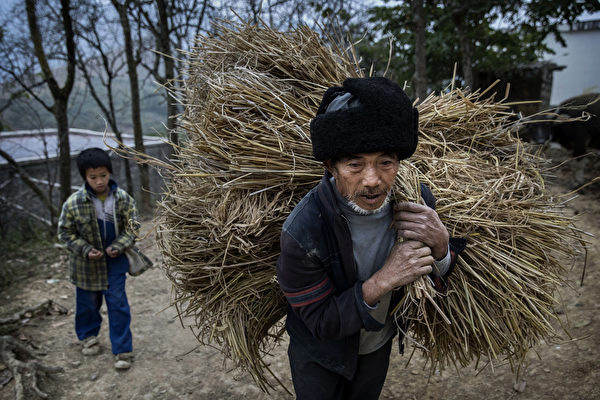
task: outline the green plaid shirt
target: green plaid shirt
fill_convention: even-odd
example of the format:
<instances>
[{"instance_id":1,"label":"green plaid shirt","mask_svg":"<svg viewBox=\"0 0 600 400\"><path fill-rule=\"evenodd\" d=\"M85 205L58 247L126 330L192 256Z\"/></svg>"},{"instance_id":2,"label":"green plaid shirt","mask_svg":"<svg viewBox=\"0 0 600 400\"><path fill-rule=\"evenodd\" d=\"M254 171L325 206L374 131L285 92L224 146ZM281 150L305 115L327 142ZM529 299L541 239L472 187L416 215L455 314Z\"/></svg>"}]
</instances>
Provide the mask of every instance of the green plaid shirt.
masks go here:
<instances>
[{"instance_id":1,"label":"green plaid shirt","mask_svg":"<svg viewBox=\"0 0 600 400\"><path fill-rule=\"evenodd\" d=\"M85 186L71 195L63 205L58 224L58 239L65 244L70 251L69 265L71 282L80 288L93 291L104 290L108 288L106 255L98 260L89 260L87 255L92 248L104 251L92 195ZM124 190L117 187L111 179L111 185L115 199L115 222L118 226L119 235L111 244L112 248L118 250L120 254L127 248L134 244L139 226L137 210L134 199Z\"/></svg>"}]
</instances>

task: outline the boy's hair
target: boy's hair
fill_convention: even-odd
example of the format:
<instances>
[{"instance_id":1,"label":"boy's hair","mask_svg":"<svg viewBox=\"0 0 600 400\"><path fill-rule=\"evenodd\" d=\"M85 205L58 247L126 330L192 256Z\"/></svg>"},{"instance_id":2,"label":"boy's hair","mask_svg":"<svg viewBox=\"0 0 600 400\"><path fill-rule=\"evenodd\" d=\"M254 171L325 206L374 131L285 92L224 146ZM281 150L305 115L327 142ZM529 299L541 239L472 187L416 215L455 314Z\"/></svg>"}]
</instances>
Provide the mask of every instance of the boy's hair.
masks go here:
<instances>
[{"instance_id":1,"label":"boy's hair","mask_svg":"<svg viewBox=\"0 0 600 400\"><path fill-rule=\"evenodd\" d=\"M112 175L112 164L110 158L107 153L103 150L99 148L89 148L82 151L78 156L76 160L79 171L84 180L86 179L86 173L87 169L93 168L106 167Z\"/></svg>"}]
</instances>

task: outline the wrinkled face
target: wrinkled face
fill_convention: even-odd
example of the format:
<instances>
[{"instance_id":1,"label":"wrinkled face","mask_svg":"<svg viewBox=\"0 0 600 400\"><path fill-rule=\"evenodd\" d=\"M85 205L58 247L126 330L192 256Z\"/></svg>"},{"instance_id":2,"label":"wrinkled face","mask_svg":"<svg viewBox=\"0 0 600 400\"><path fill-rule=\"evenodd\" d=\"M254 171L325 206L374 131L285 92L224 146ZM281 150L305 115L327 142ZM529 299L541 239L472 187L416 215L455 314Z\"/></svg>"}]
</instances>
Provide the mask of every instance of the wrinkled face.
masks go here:
<instances>
[{"instance_id":1,"label":"wrinkled face","mask_svg":"<svg viewBox=\"0 0 600 400\"><path fill-rule=\"evenodd\" d=\"M103 166L96 168L88 168L86 171L86 181L93 190L96 195L103 195L108 193L109 189L109 184L110 174L109 169Z\"/></svg>"},{"instance_id":2,"label":"wrinkled face","mask_svg":"<svg viewBox=\"0 0 600 400\"><path fill-rule=\"evenodd\" d=\"M342 159L333 164L329 161L326 162L326 166L336 180L336 186L341 195L363 210L368 211L376 210L384 204L393 185L399 166L399 161L396 154L378 152L376 153L363 153L350 156Z\"/></svg>"}]
</instances>

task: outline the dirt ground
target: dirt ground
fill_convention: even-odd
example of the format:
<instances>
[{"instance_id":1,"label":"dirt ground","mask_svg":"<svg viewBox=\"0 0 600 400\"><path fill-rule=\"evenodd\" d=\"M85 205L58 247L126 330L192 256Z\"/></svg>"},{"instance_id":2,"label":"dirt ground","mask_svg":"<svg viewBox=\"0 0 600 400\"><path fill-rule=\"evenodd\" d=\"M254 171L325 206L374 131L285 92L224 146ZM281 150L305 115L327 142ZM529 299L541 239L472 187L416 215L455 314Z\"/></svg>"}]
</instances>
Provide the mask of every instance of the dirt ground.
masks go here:
<instances>
[{"instance_id":1,"label":"dirt ground","mask_svg":"<svg viewBox=\"0 0 600 400\"><path fill-rule=\"evenodd\" d=\"M67 314L56 312L24 319L15 337L35 348L43 362L64 368L65 372L42 378L39 387L54 399L286 399L293 398L280 390L267 395L257 389L249 375L231 370L217 350L209 347L200 347L189 329L182 328L174 310L170 305L170 284L160 268L155 268L138 277L128 279L127 290L132 310L135 363L129 371L117 372L113 367L106 317L99 337L103 352L97 356L87 357L82 355L73 328L74 288L66 279L67 268L65 255L41 266L39 273L14 284L0 294L0 319L48 298L68 310ZM497 364L479 371L472 367L456 370L446 370L429 378L428 369L423 370L423 360L416 355L407 366L407 357L393 352L388 375L381 399L574 399L600 399L600 262L600 182L580 192L579 196L568 203L568 212L579 215L578 227L596 236L590 239L585 278L581 287L580 280L583 270L583 254L569 272L571 287L562 288L559 294L566 313L562 315L571 337L563 333L564 339L554 343L542 343L530 352L518 381L508 365ZM566 193L582 179L586 181L600 174L600 154L587 156L587 161L568 161L556 171L556 178L549 182L554 193ZM286 346L283 342L270 359L272 367L288 387L292 388L286 354ZM7 368L0 364L0 400L14 399L14 379L9 380ZM149 237L140 246L159 263L161 258ZM547 153L556 163L565 160L569 154L561 149L548 149ZM36 398L33 393L27 392L25 398Z\"/></svg>"}]
</instances>

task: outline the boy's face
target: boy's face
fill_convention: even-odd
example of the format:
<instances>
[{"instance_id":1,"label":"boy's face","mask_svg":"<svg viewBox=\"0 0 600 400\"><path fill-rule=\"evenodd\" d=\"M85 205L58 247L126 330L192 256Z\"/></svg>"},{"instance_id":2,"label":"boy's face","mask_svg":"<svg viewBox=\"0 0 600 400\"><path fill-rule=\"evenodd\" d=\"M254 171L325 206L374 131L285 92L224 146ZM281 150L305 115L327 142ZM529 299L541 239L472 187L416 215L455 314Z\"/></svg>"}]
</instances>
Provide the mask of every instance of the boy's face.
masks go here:
<instances>
[{"instance_id":1,"label":"boy's face","mask_svg":"<svg viewBox=\"0 0 600 400\"><path fill-rule=\"evenodd\" d=\"M104 195L108 193L109 189L109 185L110 173L107 167L102 166L97 168L88 168L86 171L86 175L85 179L88 184L92 189L96 195Z\"/></svg>"}]
</instances>

